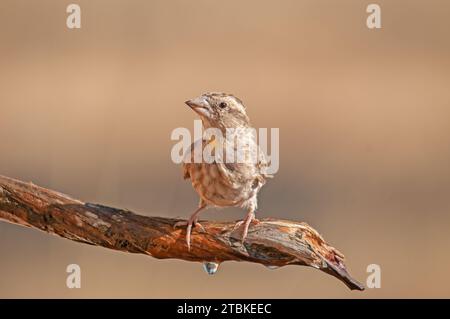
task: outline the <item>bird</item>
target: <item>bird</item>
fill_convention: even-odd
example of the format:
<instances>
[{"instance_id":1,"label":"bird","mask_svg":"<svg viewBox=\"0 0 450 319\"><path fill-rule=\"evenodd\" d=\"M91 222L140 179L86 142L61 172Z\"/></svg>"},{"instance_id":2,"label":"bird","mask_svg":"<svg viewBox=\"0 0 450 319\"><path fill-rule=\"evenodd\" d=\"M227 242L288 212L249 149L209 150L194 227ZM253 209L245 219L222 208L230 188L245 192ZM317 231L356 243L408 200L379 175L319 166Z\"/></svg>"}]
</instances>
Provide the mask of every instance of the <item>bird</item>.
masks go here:
<instances>
[{"instance_id":1,"label":"bird","mask_svg":"<svg viewBox=\"0 0 450 319\"><path fill-rule=\"evenodd\" d=\"M197 208L192 214L187 221L176 222L175 227L186 226L186 240L189 251L192 227L198 227L204 231L203 227L198 221L198 217L201 212L208 208L240 207L246 211L246 215L244 219L236 223L233 231L242 226L242 243L244 243L251 223L258 223L255 214L257 207L257 195L267 179L274 176L267 173L268 163L266 155L257 144L256 137L251 128L250 121L243 102L232 94L217 92L208 92L185 102L201 119L204 130L211 128L221 132L224 138L217 138L217 136L203 137L193 143L184 156L183 167L183 178L189 180L199 196L199 203ZM207 146L214 157L214 161L195 161L195 147L201 147L202 153ZM240 152L241 160L231 161L226 157L233 152Z\"/></svg>"}]
</instances>

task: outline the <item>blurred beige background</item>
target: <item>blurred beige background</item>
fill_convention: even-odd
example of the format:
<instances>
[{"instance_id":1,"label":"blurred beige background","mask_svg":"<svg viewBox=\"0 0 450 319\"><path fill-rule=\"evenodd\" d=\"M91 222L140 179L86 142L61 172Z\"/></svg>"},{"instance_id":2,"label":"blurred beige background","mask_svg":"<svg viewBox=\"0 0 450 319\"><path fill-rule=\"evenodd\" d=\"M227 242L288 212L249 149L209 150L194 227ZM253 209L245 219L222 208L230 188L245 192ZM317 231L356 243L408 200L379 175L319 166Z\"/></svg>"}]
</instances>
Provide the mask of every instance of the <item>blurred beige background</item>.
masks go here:
<instances>
[{"instance_id":1,"label":"blurred beige background","mask_svg":"<svg viewBox=\"0 0 450 319\"><path fill-rule=\"evenodd\" d=\"M448 1L377 1L382 7L382 30L370 30L365 27L367 1L299 0L265 1L160 0L156 1L77 0L82 10L82 29L69 31L65 26L67 1L56 0L36 1L1 0L0 11L0 173L61 191L81 199L131 209L146 215L188 216L197 205L197 195L181 175L181 168L170 161L171 131L177 127L193 128L194 115L182 102L205 91L223 91L233 93L245 101L254 127L280 127L280 172L261 191L259 215L306 221L319 230L329 242L345 253L351 274L365 283L367 265L374 263L382 267L382 288L350 293L337 279L309 268L291 266L272 271L260 265L245 263L224 263L215 276L207 276L200 264L171 260L162 261L88 246L0 222L0 297L137 297L199 298L210 297L281 298L336 297L341 298L450 297L450 233L450 37L450 5ZM67 264L78 263L82 270L82 289L69 290L65 286ZM205 212L204 218L232 220L244 215L238 209Z\"/></svg>"}]
</instances>

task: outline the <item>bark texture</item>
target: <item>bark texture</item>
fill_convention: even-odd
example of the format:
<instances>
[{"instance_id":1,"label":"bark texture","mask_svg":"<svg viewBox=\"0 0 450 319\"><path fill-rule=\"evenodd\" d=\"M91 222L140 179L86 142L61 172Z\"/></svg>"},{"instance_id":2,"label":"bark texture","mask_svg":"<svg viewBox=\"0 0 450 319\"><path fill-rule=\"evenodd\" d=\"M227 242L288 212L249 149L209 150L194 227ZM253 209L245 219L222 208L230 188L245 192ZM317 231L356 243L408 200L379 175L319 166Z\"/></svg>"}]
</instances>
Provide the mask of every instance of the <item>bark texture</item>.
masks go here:
<instances>
[{"instance_id":1,"label":"bark texture","mask_svg":"<svg viewBox=\"0 0 450 319\"><path fill-rule=\"evenodd\" d=\"M349 275L344 264L344 255L325 242L318 232L305 223L273 219L264 219L258 224L252 224L245 242L241 243L241 229L233 230L235 222L200 221L206 232L194 228L191 239L191 250L187 249L185 238L185 228L174 228L174 224L181 220L170 218L141 216L129 211L80 201L60 193L6 177L0 176L0 220L33 228L68 239L79 242L132 253L140 253L160 259L173 258L190 261L220 263L226 261L243 261L259 263L267 266L278 267L289 265L300 265L313 267L336 277L353 290L364 290L363 286Z\"/></svg>"}]
</instances>

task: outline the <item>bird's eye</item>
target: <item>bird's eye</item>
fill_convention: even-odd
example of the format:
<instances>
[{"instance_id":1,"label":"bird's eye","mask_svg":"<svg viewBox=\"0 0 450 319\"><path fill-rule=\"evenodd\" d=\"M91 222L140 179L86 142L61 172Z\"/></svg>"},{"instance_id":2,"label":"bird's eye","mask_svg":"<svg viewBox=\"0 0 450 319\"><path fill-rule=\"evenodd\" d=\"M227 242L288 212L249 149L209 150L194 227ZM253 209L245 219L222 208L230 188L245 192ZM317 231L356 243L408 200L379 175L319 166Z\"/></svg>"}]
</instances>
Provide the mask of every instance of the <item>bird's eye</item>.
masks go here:
<instances>
[{"instance_id":1,"label":"bird's eye","mask_svg":"<svg viewBox=\"0 0 450 319\"><path fill-rule=\"evenodd\" d=\"M225 102L221 102L219 105L219 107L223 109L227 107L227 103Z\"/></svg>"}]
</instances>

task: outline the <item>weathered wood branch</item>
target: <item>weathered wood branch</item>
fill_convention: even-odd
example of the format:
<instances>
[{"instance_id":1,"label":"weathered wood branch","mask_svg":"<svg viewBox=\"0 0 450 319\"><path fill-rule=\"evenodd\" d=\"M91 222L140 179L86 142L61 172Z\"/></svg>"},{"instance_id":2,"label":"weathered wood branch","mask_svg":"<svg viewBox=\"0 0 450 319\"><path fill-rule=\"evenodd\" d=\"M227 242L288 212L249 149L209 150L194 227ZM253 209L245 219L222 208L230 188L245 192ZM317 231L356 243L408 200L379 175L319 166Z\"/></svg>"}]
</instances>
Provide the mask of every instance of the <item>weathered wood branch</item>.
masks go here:
<instances>
[{"instance_id":1,"label":"weathered wood branch","mask_svg":"<svg viewBox=\"0 0 450 319\"><path fill-rule=\"evenodd\" d=\"M185 238L185 229L174 228L174 224L180 219L141 216L128 211L95 204L86 203L73 199L66 195L27 183L0 176L0 220L37 229L75 241L122 251L145 254L159 259L172 258L192 261L220 263L226 261L245 261L258 263L268 266L302 265L316 268L334 276L343 282L352 290L364 290L363 286L349 275L343 262L344 256L334 248L327 244L317 231L305 223L282 220L266 219L250 227L248 236L242 245L240 230L232 230L236 222L201 221L206 233L194 228L191 241L191 251L187 249Z\"/></svg>"}]
</instances>

